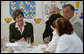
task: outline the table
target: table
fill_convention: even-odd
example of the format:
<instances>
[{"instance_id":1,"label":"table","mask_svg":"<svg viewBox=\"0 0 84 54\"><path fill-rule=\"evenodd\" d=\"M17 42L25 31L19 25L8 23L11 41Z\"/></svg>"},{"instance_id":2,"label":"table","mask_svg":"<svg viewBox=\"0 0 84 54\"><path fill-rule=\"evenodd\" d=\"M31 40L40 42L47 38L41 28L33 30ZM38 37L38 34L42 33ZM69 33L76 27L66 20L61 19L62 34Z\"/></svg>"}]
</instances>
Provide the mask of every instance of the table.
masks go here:
<instances>
[{"instance_id":1,"label":"table","mask_svg":"<svg viewBox=\"0 0 84 54\"><path fill-rule=\"evenodd\" d=\"M32 46L37 46L35 47L43 45L49 46L48 45L47 43L34 43L36 42L32 43L31 42L31 47L27 48L24 49L28 49L32 50L34 48ZM10 47L5 47L5 52L3 51L0 52L3 53L13 53L13 51L10 51L13 49ZM43 53L45 50L47 48L42 48L41 47L41 52L42 50L43 52L40 53ZM40 49L40 48L38 48L35 50L39 50ZM36 53L39 53L40 51L39 51L39 52ZM34 51L33 52L34 54ZM25 52L24 51L24 53L25 53Z\"/></svg>"}]
</instances>

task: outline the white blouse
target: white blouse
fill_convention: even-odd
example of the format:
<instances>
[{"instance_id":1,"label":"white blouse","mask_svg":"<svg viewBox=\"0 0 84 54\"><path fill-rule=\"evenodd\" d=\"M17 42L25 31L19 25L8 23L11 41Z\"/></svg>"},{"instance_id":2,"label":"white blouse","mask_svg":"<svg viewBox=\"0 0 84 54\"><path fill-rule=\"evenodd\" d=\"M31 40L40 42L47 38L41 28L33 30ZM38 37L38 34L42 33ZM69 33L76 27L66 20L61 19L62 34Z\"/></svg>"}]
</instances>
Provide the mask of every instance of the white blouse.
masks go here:
<instances>
[{"instance_id":1,"label":"white blouse","mask_svg":"<svg viewBox=\"0 0 84 54\"><path fill-rule=\"evenodd\" d=\"M65 34L60 37L59 37L56 35L56 36L53 36L53 38L52 41L49 43L49 47L46 50L48 51L55 51L55 53L83 53L83 44L79 37L76 35L76 33L74 32L71 35ZM56 34L56 32L54 31L55 33L52 34ZM53 45L55 45L53 46ZM56 39L56 40L55 39ZM52 43L51 43L52 42Z\"/></svg>"},{"instance_id":2,"label":"white blouse","mask_svg":"<svg viewBox=\"0 0 84 54\"><path fill-rule=\"evenodd\" d=\"M20 32L21 34L21 36L25 28L24 26L26 25L26 22L23 22L22 30L21 32L20 29L17 23L15 23L15 28L19 28L18 29Z\"/></svg>"},{"instance_id":3,"label":"white blouse","mask_svg":"<svg viewBox=\"0 0 84 54\"><path fill-rule=\"evenodd\" d=\"M55 30L54 32L53 30L53 36L51 42L49 42L48 47L47 49L46 47L46 51L55 51L56 49L57 44L59 36L58 35Z\"/></svg>"}]
</instances>

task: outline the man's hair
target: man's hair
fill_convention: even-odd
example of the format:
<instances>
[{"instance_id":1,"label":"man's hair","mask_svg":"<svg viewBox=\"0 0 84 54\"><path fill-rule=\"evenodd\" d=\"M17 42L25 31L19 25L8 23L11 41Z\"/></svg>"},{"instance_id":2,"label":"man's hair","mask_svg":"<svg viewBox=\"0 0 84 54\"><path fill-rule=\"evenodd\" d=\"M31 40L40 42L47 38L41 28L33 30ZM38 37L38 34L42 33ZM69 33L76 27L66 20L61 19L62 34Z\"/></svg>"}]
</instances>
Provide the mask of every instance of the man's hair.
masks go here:
<instances>
[{"instance_id":1,"label":"man's hair","mask_svg":"<svg viewBox=\"0 0 84 54\"><path fill-rule=\"evenodd\" d=\"M69 6L72 11L75 11L75 9L73 5L69 4L66 4L61 7L64 8L65 8Z\"/></svg>"},{"instance_id":2,"label":"man's hair","mask_svg":"<svg viewBox=\"0 0 84 54\"><path fill-rule=\"evenodd\" d=\"M50 12L51 16L53 14L59 14L60 12L60 11L58 7L50 7Z\"/></svg>"},{"instance_id":3,"label":"man's hair","mask_svg":"<svg viewBox=\"0 0 84 54\"><path fill-rule=\"evenodd\" d=\"M24 18L24 15L22 11L23 10L17 9L16 8L13 12L13 16L12 16L14 20L15 20L18 15L21 14Z\"/></svg>"}]
</instances>

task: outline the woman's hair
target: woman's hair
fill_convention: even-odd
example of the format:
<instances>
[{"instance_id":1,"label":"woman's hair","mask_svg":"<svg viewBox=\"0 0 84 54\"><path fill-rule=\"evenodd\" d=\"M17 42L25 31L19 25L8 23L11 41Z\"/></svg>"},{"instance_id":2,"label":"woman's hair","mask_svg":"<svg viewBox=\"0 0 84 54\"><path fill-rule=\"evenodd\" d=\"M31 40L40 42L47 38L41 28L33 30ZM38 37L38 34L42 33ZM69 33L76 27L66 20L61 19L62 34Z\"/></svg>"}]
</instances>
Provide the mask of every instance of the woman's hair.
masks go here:
<instances>
[{"instance_id":1,"label":"woman's hair","mask_svg":"<svg viewBox=\"0 0 84 54\"><path fill-rule=\"evenodd\" d=\"M53 21L54 21L59 18L62 17L61 14L54 14L50 16L49 19L49 24L53 26L55 25L53 25Z\"/></svg>"},{"instance_id":2,"label":"woman's hair","mask_svg":"<svg viewBox=\"0 0 84 54\"><path fill-rule=\"evenodd\" d=\"M21 14L23 16L24 18L24 16L23 12L19 9L15 9L13 12L13 19L15 20L17 16Z\"/></svg>"},{"instance_id":3,"label":"woman's hair","mask_svg":"<svg viewBox=\"0 0 84 54\"><path fill-rule=\"evenodd\" d=\"M73 31L73 27L69 20L67 20L64 18L59 18L53 23L55 23L55 27L56 27L59 33L59 37L60 36L64 34L71 34Z\"/></svg>"}]
</instances>

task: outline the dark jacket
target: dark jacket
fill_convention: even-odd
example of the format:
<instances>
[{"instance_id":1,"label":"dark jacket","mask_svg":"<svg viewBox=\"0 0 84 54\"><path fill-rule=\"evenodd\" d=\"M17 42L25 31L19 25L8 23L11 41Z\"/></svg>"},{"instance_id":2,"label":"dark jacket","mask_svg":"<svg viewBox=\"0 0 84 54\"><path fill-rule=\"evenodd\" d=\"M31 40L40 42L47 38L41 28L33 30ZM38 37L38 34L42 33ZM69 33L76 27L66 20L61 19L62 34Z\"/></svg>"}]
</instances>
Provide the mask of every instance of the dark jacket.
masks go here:
<instances>
[{"instance_id":1,"label":"dark jacket","mask_svg":"<svg viewBox=\"0 0 84 54\"><path fill-rule=\"evenodd\" d=\"M11 24L10 23L9 30L9 40L10 42L14 42L20 40L23 36L25 39L26 40L27 40L26 37L30 37L31 38L31 42L35 41L34 40L33 33L33 27L31 23L27 22L26 21L26 25L23 27L25 28L22 34L22 36L19 30L17 30L19 29L15 27L15 23L17 23L15 22Z\"/></svg>"},{"instance_id":2,"label":"dark jacket","mask_svg":"<svg viewBox=\"0 0 84 54\"><path fill-rule=\"evenodd\" d=\"M63 17L59 14L54 14L49 17L49 20L46 21L46 25L43 35L43 41L44 39L45 38L50 36L51 37L50 42L52 40L53 32L52 34L53 31L50 27L50 25L54 26L53 23L53 21L57 19L58 18Z\"/></svg>"},{"instance_id":3,"label":"dark jacket","mask_svg":"<svg viewBox=\"0 0 84 54\"><path fill-rule=\"evenodd\" d=\"M45 38L50 36L52 40L53 32L52 34L53 30L50 28L50 24L49 21L50 20L46 21L46 27L43 34L43 41L44 39Z\"/></svg>"}]
</instances>

